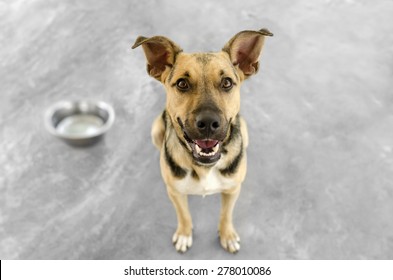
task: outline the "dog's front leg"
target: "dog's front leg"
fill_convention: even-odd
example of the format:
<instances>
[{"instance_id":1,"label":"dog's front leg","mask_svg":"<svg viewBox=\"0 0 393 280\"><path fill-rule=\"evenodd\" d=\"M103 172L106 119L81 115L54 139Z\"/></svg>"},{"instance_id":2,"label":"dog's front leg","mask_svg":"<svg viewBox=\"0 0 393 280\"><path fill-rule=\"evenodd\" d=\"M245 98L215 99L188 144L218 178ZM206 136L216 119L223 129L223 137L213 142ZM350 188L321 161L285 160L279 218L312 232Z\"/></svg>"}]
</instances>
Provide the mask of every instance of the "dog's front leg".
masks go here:
<instances>
[{"instance_id":1,"label":"dog's front leg","mask_svg":"<svg viewBox=\"0 0 393 280\"><path fill-rule=\"evenodd\" d=\"M240 250L240 239L234 228L232 220L233 209L238 198L240 193L240 186L231 192L226 193L222 193L222 199L220 219L219 228L220 242L222 247L226 250L232 253L235 253Z\"/></svg>"},{"instance_id":2,"label":"dog's front leg","mask_svg":"<svg viewBox=\"0 0 393 280\"><path fill-rule=\"evenodd\" d=\"M176 231L173 236L172 240L174 244L177 251L182 253L186 252L188 248L192 247L192 220L188 205L188 199L187 195L181 194L178 192L169 188L168 189L168 193L169 197L173 204L176 211L177 216L178 226Z\"/></svg>"},{"instance_id":3,"label":"dog's front leg","mask_svg":"<svg viewBox=\"0 0 393 280\"><path fill-rule=\"evenodd\" d=\"M151 131L151 136L153 144L155 145L158 150L161 150L165 133L165 121L163 117L165 115L161 114L160 115L156 117L155 121L153 123Z\"/></svg>"}]
</instances>

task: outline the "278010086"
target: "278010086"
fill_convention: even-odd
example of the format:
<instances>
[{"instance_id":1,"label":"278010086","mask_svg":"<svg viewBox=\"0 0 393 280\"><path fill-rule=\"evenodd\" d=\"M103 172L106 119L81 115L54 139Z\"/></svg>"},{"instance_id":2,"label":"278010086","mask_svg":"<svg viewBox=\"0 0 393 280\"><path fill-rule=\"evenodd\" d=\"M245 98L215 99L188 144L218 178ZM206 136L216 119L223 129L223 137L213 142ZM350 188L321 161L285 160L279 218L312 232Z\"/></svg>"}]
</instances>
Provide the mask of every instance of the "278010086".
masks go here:
<instances>
[{"instance_id":1,"label":"278010086","mask_svg":"<svg viewBox=\"0 0 393 280\"><path fill-rule=\"evenodd\" d=\"M264 276L264 275L268 276L272 273L270 269L270 267L218 267L218 271L217 275L221 276L230 275L245 275L243 276L250 275L259 275Z\"/></svg>"}]
</instances>

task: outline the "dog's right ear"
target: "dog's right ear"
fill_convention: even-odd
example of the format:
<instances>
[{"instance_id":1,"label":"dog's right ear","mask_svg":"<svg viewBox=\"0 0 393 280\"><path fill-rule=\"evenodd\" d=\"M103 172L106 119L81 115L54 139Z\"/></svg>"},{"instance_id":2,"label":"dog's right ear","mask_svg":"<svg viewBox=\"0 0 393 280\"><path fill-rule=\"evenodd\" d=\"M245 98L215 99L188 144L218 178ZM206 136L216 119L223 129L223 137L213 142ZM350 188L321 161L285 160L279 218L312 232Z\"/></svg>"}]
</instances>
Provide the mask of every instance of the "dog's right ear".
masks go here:
<instances>
[{"instance_id":1,"label":"dog's right ear","mask_svg":"<svg viewBox=\"0 0 393 280\"><path fill-rule=\"evenodd\" d=\"M262 29L258 31L250 31L248 30L240 32L237 34L224 46L223 51L228 53L233 64L238 67L243 72L245 79L257 72L259 68L259 57L261 53L264 43L265 36L274 36L268 29Z\"/></svg>"},{"instance_id":2,"label":"dog's right ear","mask_svg":"<svg viewBox=\"0 0 393 280\"><path fill-rule=\"evenodd\" d=\"M174 64L176 56L179 53L183 50L173 42L165 37L161 36L156 36L149 38L139 36L132 47L134 49L139 46L142 45L145 55L147 62L147 70L148 74L161 82L161 77L167 66L171 67Z\"/></svg>"}]
</instances>

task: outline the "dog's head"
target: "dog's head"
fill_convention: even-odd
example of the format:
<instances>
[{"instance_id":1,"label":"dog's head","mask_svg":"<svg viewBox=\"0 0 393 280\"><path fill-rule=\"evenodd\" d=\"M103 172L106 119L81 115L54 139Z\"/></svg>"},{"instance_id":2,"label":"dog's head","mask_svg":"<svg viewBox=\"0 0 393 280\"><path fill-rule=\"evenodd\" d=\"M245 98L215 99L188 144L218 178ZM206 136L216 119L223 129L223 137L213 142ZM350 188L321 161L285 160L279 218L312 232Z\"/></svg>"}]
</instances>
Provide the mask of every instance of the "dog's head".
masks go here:
<instances>
[{"instance_id":1,"label":"dog's head","mask_svg":"<svg viewBox=\"0 0 393 280\"><path fill-rule=\"evenodd\" d=\"M186 142L196 162L202 164L212 164L218 161L221 155L221 146L228 136L231 123L235 121L240 109L240 86L243 81L258 71L259 65L259 57L263 47L264 37L274 35L264 28L258 31L243 31L235 35L224 47L219 53L196 53L190 54L182 52L182 49L169 39L159 36L149 38L143 37L138 37L133 47L142 46L147 60L147 72L153 77L164 84L167 94L167 101L166 110L175 128L178 137Z\"/></svg>"}]
</instances>

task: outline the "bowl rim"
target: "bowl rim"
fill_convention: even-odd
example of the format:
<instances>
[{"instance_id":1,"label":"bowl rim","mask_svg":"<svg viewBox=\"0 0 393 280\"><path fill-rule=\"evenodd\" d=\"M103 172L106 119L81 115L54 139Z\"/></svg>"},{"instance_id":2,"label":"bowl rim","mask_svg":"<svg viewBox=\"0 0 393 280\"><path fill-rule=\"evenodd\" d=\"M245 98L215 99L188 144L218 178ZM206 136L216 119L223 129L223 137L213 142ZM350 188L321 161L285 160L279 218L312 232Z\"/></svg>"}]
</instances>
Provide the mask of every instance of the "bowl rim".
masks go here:
<instances>
[{"instance_id":1,"label":"bowl rim","mask_svg":"<svg viewBox=\"0 0 393 280\"><path fill-rule=\"evenodd\" d=\"M45 120L44 119L46 129L53 135L63 139L72 140L85 140L89 139L94 138L103 134L113 125L115 118L115 113L113 107L107 103L103 101L99 101L86 99L80 100L65 100L57 102L51 105L46 111L44 116ZM53 115L59 110L69 107L70 108L75 106L75 104L83 104L83 103L91 105L98 107L102 109L108 113L108 119L104 123L95 133L83 136L79 135L67 135L59 133L53 123L52 120Z\"/></svg>"}]
</instances>

